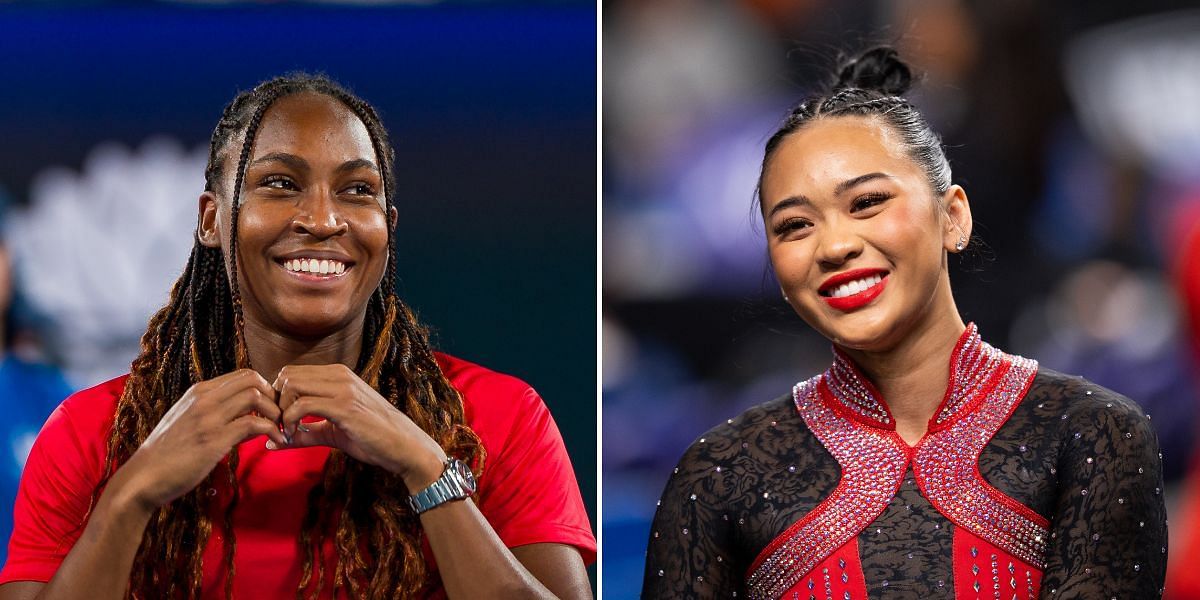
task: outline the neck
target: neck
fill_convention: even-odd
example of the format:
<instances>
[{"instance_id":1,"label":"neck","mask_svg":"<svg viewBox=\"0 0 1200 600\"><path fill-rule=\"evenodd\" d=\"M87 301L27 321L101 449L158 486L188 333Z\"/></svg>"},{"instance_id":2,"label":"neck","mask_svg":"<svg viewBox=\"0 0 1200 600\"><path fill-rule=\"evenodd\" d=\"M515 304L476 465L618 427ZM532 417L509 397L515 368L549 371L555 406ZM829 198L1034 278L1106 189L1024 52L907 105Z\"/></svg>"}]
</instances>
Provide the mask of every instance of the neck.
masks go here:
<instances>
[{"instance_id":1,"label":"neck","mask_svg":"<svg viewBox=\"0 0 1200 600\"><path fill-rule=\"evenodd\" d=\"M929 422L945 394L949 378L949 363L954 347L966 328L951 299L948 308L919 321L915 328L895 345L880 351L842 349L872 382L887 404L901 436L911 443L923 436Z\"/></svg>"},{"instance_id":2,"label":"neck","mask_svg":"<svg viewBox=\"0 0 1200 600\"><path fill-rule=\"evenodd\" d=\"M356 367L361 352L363 319L357 319L350 325L327 335L304 338L287 336L256 322L246 314L244 331L248 354L253 368L269 382L274 381L281 369L288 365L312 365L343 364L352 369Z\"/></svg>"}]
</instances>

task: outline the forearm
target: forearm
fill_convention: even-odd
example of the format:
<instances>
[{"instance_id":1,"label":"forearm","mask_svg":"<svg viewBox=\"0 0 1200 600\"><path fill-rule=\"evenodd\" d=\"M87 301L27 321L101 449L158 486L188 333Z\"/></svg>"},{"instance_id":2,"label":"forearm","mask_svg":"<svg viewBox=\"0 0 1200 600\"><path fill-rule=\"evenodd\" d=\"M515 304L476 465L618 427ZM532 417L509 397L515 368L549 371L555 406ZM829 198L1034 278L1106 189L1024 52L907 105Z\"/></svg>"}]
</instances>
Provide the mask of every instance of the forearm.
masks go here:
<instances>
[{"instance_id":1,"label":"forearm","mask_svg":"<svg viewBox=\"0 0 1200 600\"><path fill-rule=\"evenodd\" d=\"M40 600L81 599L95 600L108 598L121 599L125 597L133 563L151 514L150 510L136 501L119 470L100 497L81 536L63 561L52 579L36 596Z\"/></svg>"},{"instance_id":2,"label":"forearm","mask_svg":"<svg viewBox=\"0 0 1200 600\"><path fill-rule=\"evenodd\" d=\"M421 514L421 523L432 548L448 598L557 598L532 575L503 543L471 499L449 502Z\"/></svg>"}]
</instances>

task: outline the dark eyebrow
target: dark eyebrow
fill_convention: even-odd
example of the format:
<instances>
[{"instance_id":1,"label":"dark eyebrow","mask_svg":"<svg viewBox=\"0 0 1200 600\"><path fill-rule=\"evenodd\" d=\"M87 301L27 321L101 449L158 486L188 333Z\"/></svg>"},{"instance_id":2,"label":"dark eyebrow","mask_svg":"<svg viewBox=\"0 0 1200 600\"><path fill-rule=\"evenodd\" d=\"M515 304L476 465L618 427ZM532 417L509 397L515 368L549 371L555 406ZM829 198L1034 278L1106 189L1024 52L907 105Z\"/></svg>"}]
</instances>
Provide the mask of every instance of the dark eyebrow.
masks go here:
<instances>
[{"instance_id":1,"label":"dark eyebrow","mask_svg":"<svg viewBox=\"0 0 1200 600\"><path fill-rule=\"evenodd\" d=\"M307 161L298 156L281 152L275 152L263 156L251 162L250 166L266 162L281 162L289 167L299 171L307 171L309 168Z\"/></svg>"},{"instance_id":2,"label":"dark eyebrow","mask_svg":"<svg viewBox=\"0 0 1200 600\"><path fill-rule=\"evenodd\" d=\"M794 196L786 198L775 204L766 215L768 219L778 212L788 208L794 207L811 206L811 201L807 198L801 195L802 196Z\"/></svg>"},{"instance_id":3,"label":"dark eyebrow","mask_svg":"<svg viewBox=\"0 0 1200 600\"><path fill-rule=\"evenodd\" d=\"M343 173L353 171L362 168L370 170L379 173L379 170L375 163L366 159L355 159L346 162L336 168L336 172Z\"/></svg>"},{"instance_id":4,"label":"dark eyebrow","mask_svg":"<svg viewBox=\"0 0 1200 600\"><path fill-rule=\"evenodd\" d=\"M840 195L856 186L879 178L892 179L892 176L881 172L874 172L855 177L840 183L834 188L835 195ZM787 198L774 205L766 215L768 218L780 211L792 207L811 206L811 201L805 196L799 195Z\"/></svg>"},{"instance_id":5,"label":"dark eyebrow","mask_svg":"<svg viewBox=\"0 0 1200 600\"><path fill-rule=\"evenodd\" d=\"M837 185L834 191L835 195L841 195L846 191L856 186L869 181L881 178L892 179L890 175L880 172L874 172L858 176L842 182Z\"/></svg>"}]
</instances>

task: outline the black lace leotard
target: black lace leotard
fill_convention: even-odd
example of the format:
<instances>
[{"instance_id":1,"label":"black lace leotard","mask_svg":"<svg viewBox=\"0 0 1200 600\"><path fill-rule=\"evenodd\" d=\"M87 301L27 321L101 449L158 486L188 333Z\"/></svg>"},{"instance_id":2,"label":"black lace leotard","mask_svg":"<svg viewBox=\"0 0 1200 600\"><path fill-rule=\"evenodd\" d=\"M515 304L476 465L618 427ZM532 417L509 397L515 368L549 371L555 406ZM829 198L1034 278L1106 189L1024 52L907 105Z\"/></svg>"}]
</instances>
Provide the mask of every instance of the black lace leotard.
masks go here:
<instances>
[{"instance_id":1,"label":"black lace leotard","mask_svg":"<svg viewBox=\"0 0 1200 600\"><path fill-rule=\"evenodd\" d=\"M841 352L828 372L797 385L793 393L752 409L704 434L687 450L663 492L649 542L643 594L645 598L780 598L858 600L862 599L995 598L1148 599L1161 597L1166 561L1166 526L1158 445L1148 417L1130 400L1084 380L1041 369L1032 361L1002 353L981 341L972 324L954 350L949 388L922 441L910 448L896 433L886 402Z\"/></svg>"}]
</instances>

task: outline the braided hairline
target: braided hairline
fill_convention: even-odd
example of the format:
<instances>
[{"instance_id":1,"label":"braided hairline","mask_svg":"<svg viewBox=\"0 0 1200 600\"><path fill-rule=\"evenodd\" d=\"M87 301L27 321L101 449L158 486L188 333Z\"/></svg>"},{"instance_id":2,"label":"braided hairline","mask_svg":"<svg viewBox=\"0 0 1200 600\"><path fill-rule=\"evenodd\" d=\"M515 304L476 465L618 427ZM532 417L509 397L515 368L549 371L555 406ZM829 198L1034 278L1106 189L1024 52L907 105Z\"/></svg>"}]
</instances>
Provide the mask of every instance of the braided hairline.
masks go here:
<instances>
[{"instance_id":1,"label":"braided hairline","mask_svg":"<svg viewBox=\"0 0 1200 600\"><path fill-rule=\"evenodd\" d=\"M900 134L911 158L921 166L933 191L938 194L944 193L950 186L950 169L941 146L940 138L932 130L914 106L904 97L893 95L881 95L877 91L853 87L846 87L837 90L827 97L809 97L794 107L778 130L769 138L764 148L764 155L754 198L761 208L761 193L763 178L770 160L776 149L783 139L809 122L820 117L861 116L879 115L884 118L884 123Z\"/></svg>"},{"instance_id":2,"label":"braided hairline","mask_svg":"<svg viewBox=\"0 0 1200 600\"><path fill-rule=\"evenodd\" d=\"M895 96L886 96L866 100L838 107L829 108L822 113L832 116L850 113L873 111L876 109L883 108L885 112L902 108L913 109L913 107L908 101L901 97Z\"/></svg>"}]
</instances>

